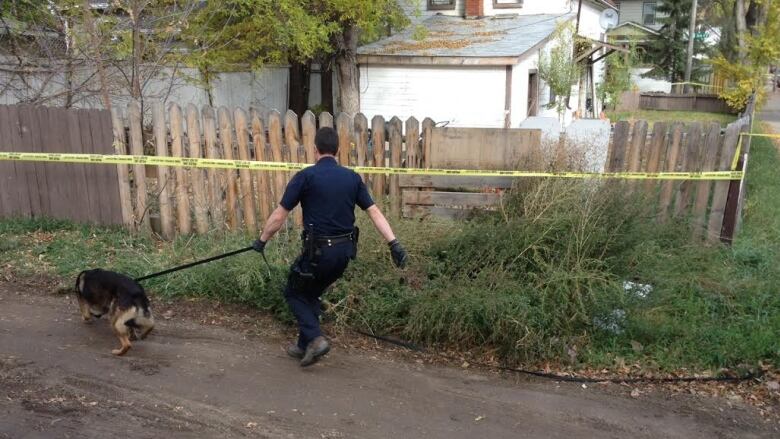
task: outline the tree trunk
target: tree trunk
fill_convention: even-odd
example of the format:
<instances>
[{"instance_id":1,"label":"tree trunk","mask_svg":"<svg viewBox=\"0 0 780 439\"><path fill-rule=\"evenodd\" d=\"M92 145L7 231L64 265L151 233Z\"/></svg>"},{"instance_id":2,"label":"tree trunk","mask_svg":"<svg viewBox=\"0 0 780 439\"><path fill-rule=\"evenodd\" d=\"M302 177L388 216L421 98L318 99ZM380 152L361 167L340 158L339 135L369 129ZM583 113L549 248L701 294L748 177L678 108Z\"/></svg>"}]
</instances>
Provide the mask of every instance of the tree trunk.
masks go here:
<instances>
[{"instance_id":1,"label":"tree trunk","mask_svg":"<svg viewBox=\"0 0 780 439\"><path fill-rule=\"evenodd\" d=\"M207 94L208 105L212 107L214 106L214 101L213 97L211 73L208 67L200 67L199 71L202 80L205 86L205 90Z\"/></svg>"},{"instance_id":2,"label":"tree trunk","mask_svg":"<svg viewBox=\"0 0 780 439\"><path fill-rule=\"evenodd\" d=\"M352 115L356 114L360 111L359 90L359 72L357 64L357 48L359 37L359 31L356 25L352 24L347 26L341 35L340 52L336 60L339 83L340 107L340 111Z\"/></svg>"},{"instance_id":3,"label":"tree trunk","mask_svg":"<svg viewBox=\"0 0 780 439\"><path fill-rule=\"evenodd\" d=\"M95 64L97 70L100 83L101 95L104 107L109 110L111 109L111 100L109 95L105 70L102 59L102 54L100 50L100 42L91 12L89 0L84 0L83 5L83 17L85 25L90 36Z\"/></svg>"},{"instance_id":4,"label":"tree trunk","mask_svg":"<svg viewBox=\"0 0 780 439\"><path fill-rule=\"evenodd\" d=\"M310 87L310 83L311 61L302 62L292 62L290 68L290 75L288 95L289 108L301 117L308 108L308 103Z\"/></svg>"},{"instance_id":5,"label":"tree trunk","mask_svg":"<svg viewBox=\"0 0 780 439\"><path fill-rule=\"evenodd\" d=\"M332 114L334 110L333 105L333 73L330 59L326 60L323 60L320 70L321 72L320 76L321 94L321 105L324 109L326 111Z\"/></svg>"},{"instance_id":6,"label":"tree trunk","mask_svg":"<svg viewBox=\"0 0 780 439\"><path fill-rule=\"evenodd\" d=\"M734 11L736 22L736 36L739 50L738 55L738 61L744 61L746 54L746 35L747 31L746 18L745 20L746 13L744 0L735 0Z\"/></svg>"},{"instance_id":7,"label":"tree trunk","mask_svg":"<svg viewBox=\"0 0 780 439\"><path fill-rule=\"evenodd\" d=\"M141 25L141 9L138 1L135 1L132 8L129 12L132 24L132 56L131 93L131 97L141 103L141 108L143 113L143 105L141 93L140 78L140 69L142 58L142 42L140 29Z\"/></svg>"}]
</instances>

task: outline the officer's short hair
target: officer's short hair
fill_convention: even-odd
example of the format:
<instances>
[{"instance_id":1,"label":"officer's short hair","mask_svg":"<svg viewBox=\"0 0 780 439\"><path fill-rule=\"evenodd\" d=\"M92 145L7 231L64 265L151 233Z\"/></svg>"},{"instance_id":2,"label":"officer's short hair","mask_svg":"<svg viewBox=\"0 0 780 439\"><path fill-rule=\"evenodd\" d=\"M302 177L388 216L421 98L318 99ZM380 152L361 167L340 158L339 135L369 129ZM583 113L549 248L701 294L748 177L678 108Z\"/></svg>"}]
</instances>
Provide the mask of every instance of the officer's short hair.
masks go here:
<instances>
[{"instance_id":1,"label":"officer's short hair","mask_svg":"<svg viewBox=\"0 0 780 439\"><path fill-rule=\"evenodd\" d=\"M338 151L339 140L337 132L332 127L322 127L317 132L314 140L316 147L320 154L330 154L335 155Z\"/></svg>"}]
</instances>

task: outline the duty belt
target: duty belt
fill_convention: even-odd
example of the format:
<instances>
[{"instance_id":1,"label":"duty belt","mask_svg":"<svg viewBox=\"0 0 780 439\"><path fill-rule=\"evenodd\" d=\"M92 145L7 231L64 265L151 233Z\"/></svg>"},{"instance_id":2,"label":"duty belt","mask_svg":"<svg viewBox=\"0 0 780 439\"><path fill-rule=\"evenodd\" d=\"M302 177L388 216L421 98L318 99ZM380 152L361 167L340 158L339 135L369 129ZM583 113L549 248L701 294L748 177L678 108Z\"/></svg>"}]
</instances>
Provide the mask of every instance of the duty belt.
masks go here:
<instances>
[{"instance_id":1,"label":"duty belt","mask_svg":"<svg viewBox=\"0 0 780 439\"><path fill-rule=\"evenodd\" d=\"M346 242L353 242L353 233L349 233L343 235L323 237L316 237L315 241L318 246L331 246L339 244Z\"/></svg>"}]
</instances>

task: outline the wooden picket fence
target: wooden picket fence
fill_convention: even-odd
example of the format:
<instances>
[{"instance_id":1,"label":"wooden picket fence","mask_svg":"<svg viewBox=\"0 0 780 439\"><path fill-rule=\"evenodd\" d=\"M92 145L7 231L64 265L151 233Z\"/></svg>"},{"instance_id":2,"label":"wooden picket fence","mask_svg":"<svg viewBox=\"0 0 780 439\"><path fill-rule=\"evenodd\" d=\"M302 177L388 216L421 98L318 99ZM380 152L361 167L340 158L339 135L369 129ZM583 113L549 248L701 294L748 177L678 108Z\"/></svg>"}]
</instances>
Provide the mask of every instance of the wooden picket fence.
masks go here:
<instances>
[{"instance_id":1,"label":"wooden picket fence","mask_svg":"<svg viewBox=\"0 0 780 439\"><path fill-rule=\"evenodd\" d=\"M705 124L697 122L689 124L657 122L653 125L652 133L648 135L648 124L644 121L637 121L633 125L623 120L614 125L607 166L609 172L671 172L730 171L740 133L749 130L749 119L742 118L726 126L724 133L718 123ZM696 236L703 237L712 242L724 239L724 226L739 212L727 210L731 181L671 181L644 180L644 182L635 184L647 192L649 197L657 203L659 220L664 221L672 217L689 218Z\"/></svg>"},{"instance_id":2,"label":"wooden picket fence","mask_svg":"<svg viewBox=\"0 0 780 439\"><path fill-rule=\"evenodd\" d=\"M374 117L369 128L369 121L362 113L352 117L342 113L335 118L325 111L318 117L308 111L300 118L290 110L283 116L276 110L264 115L252 110L186 106L183 110L178 104L170 104L166 110L160 102L152 106L152 130L145 135L138 103L130 103L125 120L120 120L116 111L114 121L127 136L119 136L116 143L127 146L128 153L135 155L148 154L159 156L198 157L282 162L313 163L315 155L314 137L318 127L335 127L340 139L338 159L342 164L365 166L426 167L425 139L435 123L426 118L421 125L414 117L404 123L397 116L386 122L381 116ZM153 230L168 240L178 234L203 233L216 229L241 230L255 233L278 203L293 172L264 171L154 167L134 164L127 172L132 178L124 182L132 193L132 200L124 207L134 212L132 223L137 230ZM387 206L392 217L400 217L402 201L398 176L373 175L363 177L370 186L374 200ZM296 208L292 215L298 225L302 221L300 208Z\"/></svg>"},{"instance_id":3,"label":"wooden picket fence","mask_svg":"<svg viewBox=\"0 0 780 439\"><path fill-rule=\"evenodd\" d=\"M313 163L315 154L314 137L318 127L335 126L340 137L339 163L354 165L426 168L435 167L545 170L524 165L523 158L538 154L539 131L437 128L431 119L424 120L375 117L369 122L362 113L354 116L306 113L299 119L296 114L238 109L152 104L148 127L144 127L140 105L131 102L124 116L119 111L71 110L23 106L0 106L0 150L18 151L147 155ZM156 167L141 165L98 165L8 162L0 164L3 189L0 193L0 217L52 217L99 224L124 224L140 231L153 231L167 240L179 235L229 229L256 233L278 202L293 172ZM614 172L699 171L729 171L740 134L750 128L750 111L723 131L718 124L655 123L650 131L645 121L615 123L610 142L606 170ZM374 197L386 210L391 218L441 216L460 219L474 209L495 209L515 181L506 178L363 175ZM626 183L628 188L645 190L656 201L661 222L675 216L690 219L697 236L730 241L738 227L745 194L744 181L665 181L647 180ZM744 138L738 169L745 169L750 146L749 138ZM300 208L292 214L298 225L302 221Z\"/></svg>"}]
</instances>

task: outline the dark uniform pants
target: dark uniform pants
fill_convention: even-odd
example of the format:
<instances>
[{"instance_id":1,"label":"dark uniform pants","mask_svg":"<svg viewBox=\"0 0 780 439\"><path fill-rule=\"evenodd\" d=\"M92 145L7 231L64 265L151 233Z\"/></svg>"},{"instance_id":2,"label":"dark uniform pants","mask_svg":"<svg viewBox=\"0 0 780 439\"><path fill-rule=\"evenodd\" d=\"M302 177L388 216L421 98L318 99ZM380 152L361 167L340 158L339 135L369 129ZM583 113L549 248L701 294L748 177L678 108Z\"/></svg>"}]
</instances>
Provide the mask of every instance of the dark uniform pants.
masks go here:
<instances>
[{"instance_id":1,"label":"dark uniform pants","mask_svg":"<svg viewBox=\"0 0 780 439\"><path fill-rule=\"evenodd\" d=\"M314 266L305 254L297 259L291 268L284 294L291 311L297 320L299 327L298 347L305 349L309 342L315 338L322 335L319 322L319 318L321 310L321 296L328 287L343 275L353 253L353 247L351 242L345 242L330 246L322 246L316 264ZM310 273L314 278L305 275Z\"/></svg>"}]
</instances>

